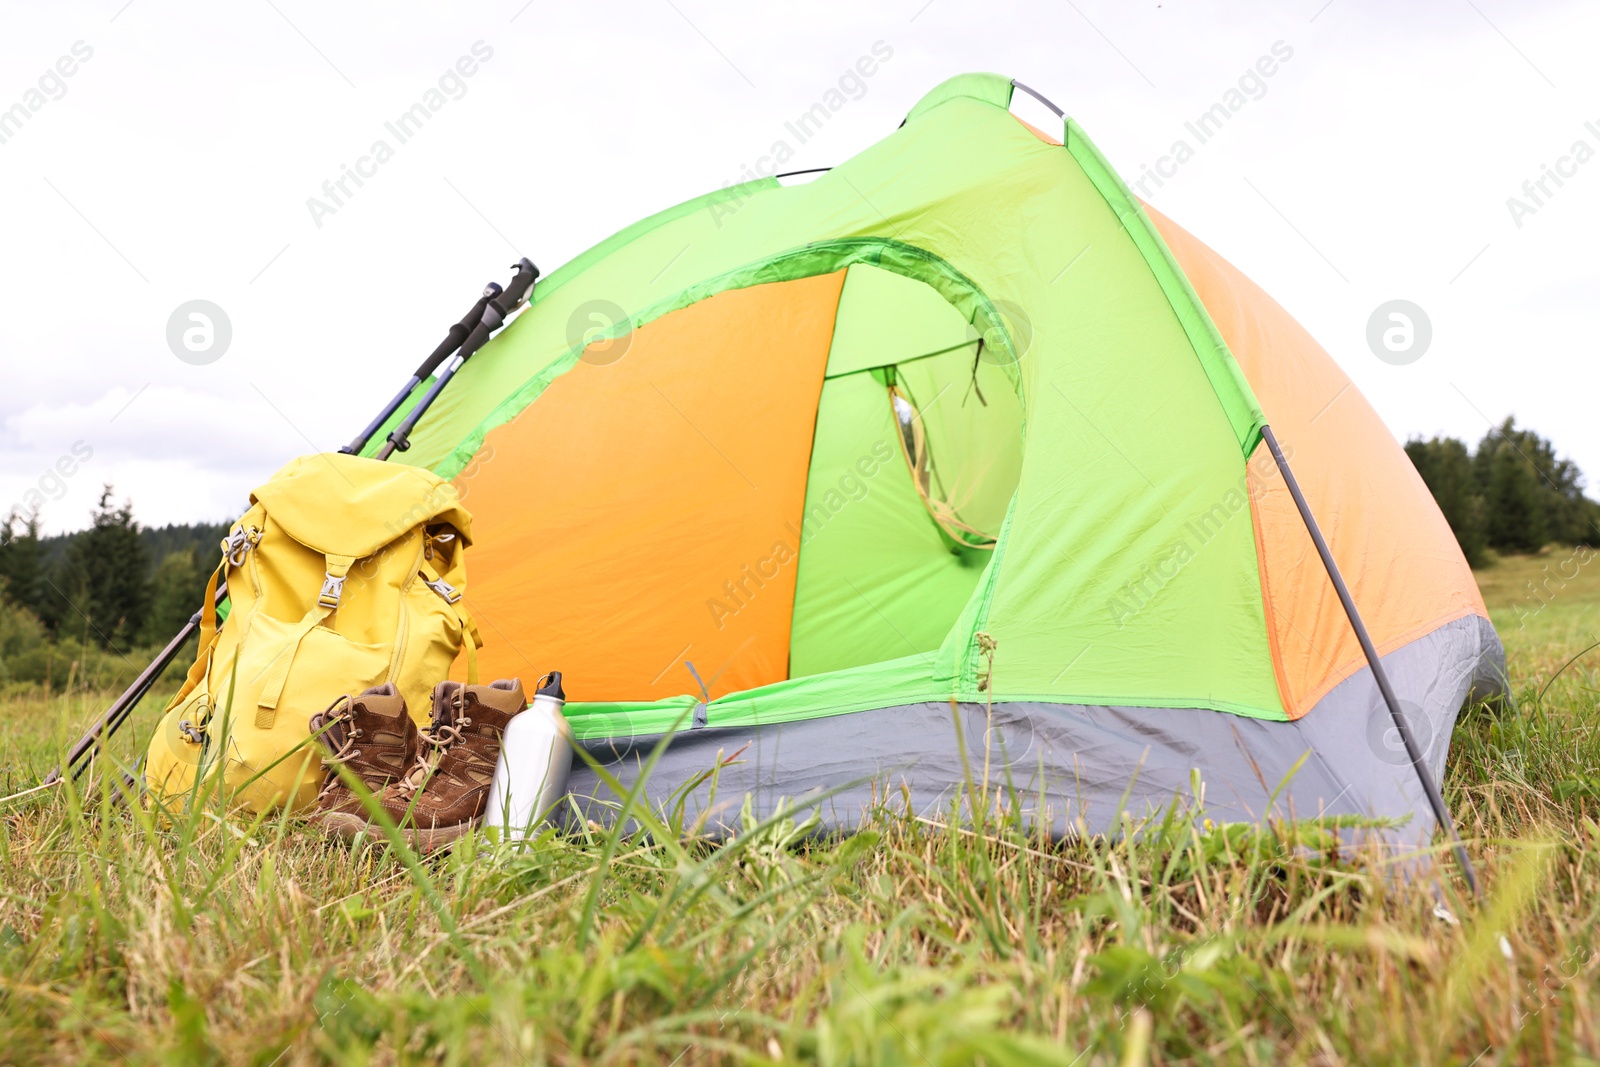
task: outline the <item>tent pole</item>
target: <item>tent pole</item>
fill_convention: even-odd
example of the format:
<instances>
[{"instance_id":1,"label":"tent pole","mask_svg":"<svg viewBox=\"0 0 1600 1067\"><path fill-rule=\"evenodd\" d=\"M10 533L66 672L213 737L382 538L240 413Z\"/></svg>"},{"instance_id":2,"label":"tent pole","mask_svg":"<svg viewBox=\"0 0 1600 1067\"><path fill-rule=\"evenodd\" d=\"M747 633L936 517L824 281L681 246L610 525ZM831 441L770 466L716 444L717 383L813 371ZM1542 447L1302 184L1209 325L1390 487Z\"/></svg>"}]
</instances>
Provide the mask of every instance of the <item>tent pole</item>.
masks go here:
<instances>
[{"instance_id":1,"label":"tent pole","mask_svg":"<svg viewBox=\"0 0 1600 1067\"><path fill-rule=\"evenodd\" d=\"M1403 714L1380 658L1333 556L1270 426L1263 425L1262 435L1288 488L1356 635L1380 691L1437 820L1451 841L1454 853L1471 893L1476 897L1478 890L1474 869L1454 825L1439 789L1425 763L1423 755Z\"/></svg>"}]
</instances>

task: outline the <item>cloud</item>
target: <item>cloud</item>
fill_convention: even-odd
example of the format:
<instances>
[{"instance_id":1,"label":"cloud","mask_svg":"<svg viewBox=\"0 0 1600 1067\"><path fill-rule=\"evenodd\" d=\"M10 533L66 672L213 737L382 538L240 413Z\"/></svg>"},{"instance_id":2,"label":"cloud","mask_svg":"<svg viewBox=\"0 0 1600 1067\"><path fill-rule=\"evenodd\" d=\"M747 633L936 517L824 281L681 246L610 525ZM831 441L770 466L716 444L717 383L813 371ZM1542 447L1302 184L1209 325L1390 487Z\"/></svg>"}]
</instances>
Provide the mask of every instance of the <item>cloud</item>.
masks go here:
<instances>
[{"instance_id":1,"label":"cloud","mask_svg":"<svg viewBox=\"0 0 1600 1067\"><path fill-rule=\"evenodd\" d=\"M114 484L118 498L132 498L140 521L150 524L212 519L242 511L249 490L295 453L312 450L258 398L222 398L196 390L154 385L133 391L117 386L86 400L34 404L0 421L0 448L6 459L0 478L0 508L26 510L41 497L43 526L51 532L82 527L104 484Z\"/></svg>"}]
</instances>

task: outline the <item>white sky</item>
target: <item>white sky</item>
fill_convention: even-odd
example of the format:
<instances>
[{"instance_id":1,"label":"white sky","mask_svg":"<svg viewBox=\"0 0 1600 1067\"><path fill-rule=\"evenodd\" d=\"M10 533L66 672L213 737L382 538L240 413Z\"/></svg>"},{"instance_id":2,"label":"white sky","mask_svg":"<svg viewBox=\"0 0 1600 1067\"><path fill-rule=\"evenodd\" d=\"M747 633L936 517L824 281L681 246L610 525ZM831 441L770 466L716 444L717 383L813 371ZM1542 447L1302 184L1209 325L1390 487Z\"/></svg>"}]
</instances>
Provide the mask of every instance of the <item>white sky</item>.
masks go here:
<instances>
[{"instance_id":1,"label":"white sky","mask_svg":"<svg viewBox=\"0 0 1600 1067\"><path fill-rule=\"evenodd\" d=\"M360 428L489 280L524 253L547 271L633 220L734 179L879 40L894 54L818 135L800 147L792 168L835 164L891 132L923 93L953 73L991 69L1030 84L1073 114L1130 182L1159 157L1278 40L1294 57L1149 200L1241 267L1303 322L1355 379L1398 437L1447 432L1475 442L1491 421L1515 413L1600 481L1600 420L1595 419L1600 159L1587 162L1518 228L1505 202L1582 139L1600 150L1600 4L1498 0L1067 3L854 0L786 5L677 0L591 5L515 0L480 3L116 0L92 3L0 2L0 112L18 102L80 40L94 52L0 150L0 510L18 501L80 440L94 452L44 509L46 530L80 528L106 480L147 525L236 515L251 488L292 455L339 446ZM494 52L453 100L318 229L305 203L358 158L478 40ZM1370 312L1393 297L1415 301L1432 317L1433 347L1407 367L1380 362L1364 342ZM166 321L178 304L201 297L223 306L233 323L232 347L207 367L182 363L166 347Z\"/></svg>"}]
</instances>

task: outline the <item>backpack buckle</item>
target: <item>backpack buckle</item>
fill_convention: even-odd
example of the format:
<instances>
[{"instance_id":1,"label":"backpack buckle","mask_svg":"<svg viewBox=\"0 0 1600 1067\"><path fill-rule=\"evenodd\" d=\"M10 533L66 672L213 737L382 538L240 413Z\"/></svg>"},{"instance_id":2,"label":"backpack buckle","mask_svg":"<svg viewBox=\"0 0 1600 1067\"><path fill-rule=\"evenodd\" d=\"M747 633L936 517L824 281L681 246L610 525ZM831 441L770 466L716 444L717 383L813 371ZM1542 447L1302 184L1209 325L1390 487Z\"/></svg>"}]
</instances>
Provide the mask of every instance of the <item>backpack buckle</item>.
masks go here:
<instances>
[{"instance_id":1,"label":"backpack buckle","mask_svg":"<svg viewBox=\"0 0 1600 1067\"><path fill-rule=\"evenodd\" d=\"M318 604L331 610L337 608L340 601L345 580L344 576L335 576L330 573L326 573L318 599Z\"/></svg>"},{"instance_id":2,"label":"backpack buckle","mask_svg":"<svg viewBox=\"0 0 1600 1067\"><path fill-rule=\"evenodd\" d=\"M456 539L456 534L447 529L436 532L425 532L424 543L424 558L431 561L435 555L435 544L446 545Z\"/></svg>"},{"instance_id":3,"label":"backpack buckle","mask_svg":"<svg viewBox=\"0 0 1600 1067\"><path fill-rule=\"evenodd\" d=\"M222 549L229 564L234 567L241 566L248 552L260 541L261 533L254 526L235 529L222 541Z\"/></svg>"},{"instance_id":4,"label":"backpack buckle","mask_svg":"<svg viewBox=\"0 0 1600 1067\"><path fill-rule=\"evenodd\" d=\"M451 605L460 600L462 596L461 592L444 579L429 580L424 575L424 584Z\"/></svg>"}]
</instances>

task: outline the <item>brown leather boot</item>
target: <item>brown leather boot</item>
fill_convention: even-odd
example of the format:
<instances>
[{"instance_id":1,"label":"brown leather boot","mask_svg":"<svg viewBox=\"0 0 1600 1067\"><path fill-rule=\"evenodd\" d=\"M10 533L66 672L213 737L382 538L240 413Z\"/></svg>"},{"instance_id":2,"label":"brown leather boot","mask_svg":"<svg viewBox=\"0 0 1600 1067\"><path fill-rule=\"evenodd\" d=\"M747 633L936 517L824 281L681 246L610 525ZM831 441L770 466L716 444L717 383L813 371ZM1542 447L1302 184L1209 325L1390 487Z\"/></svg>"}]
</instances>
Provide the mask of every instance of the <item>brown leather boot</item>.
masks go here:
<instances>
[{"instance_id":1,"label":"brown leather boot","mask_svg":"<svg viewBox=\"0 0 1600 1067\"><path fill-rule=\"evenodd\" d=\"M346 765L374 795L381 795L387 786L401 778L417 759L420 737L403 698L392 684L367 689L357 697L342 696L326 710L310 717L309 729L327 751L323 759L326 776L312 820L347 838L369 826L368 809L335 770L338 764Z\"/></svg>"},{"instance_id":2,"label":"brown leather boot","mask_svg":"<svg viewBox=\"0 0 1600 1067\"><path fill-rule=\"evenodd\" d=\"M385 790L380 802L402 828L412 831L413 840L425 854L449 844L479 824L484 814L505 728L511 719L525 708L527 703L520 679L500 679L489 685L465 685L445 681L435 688L433 718L411 772Z\"/></svg>"}]
</instances>

